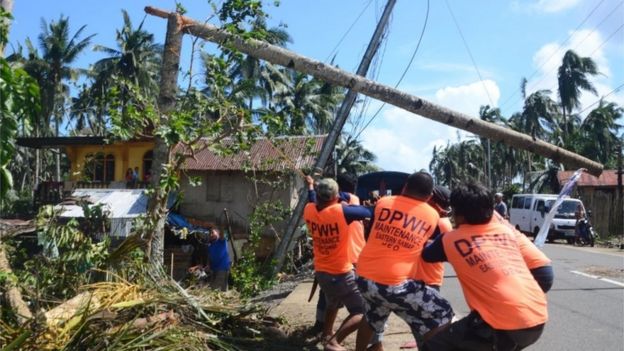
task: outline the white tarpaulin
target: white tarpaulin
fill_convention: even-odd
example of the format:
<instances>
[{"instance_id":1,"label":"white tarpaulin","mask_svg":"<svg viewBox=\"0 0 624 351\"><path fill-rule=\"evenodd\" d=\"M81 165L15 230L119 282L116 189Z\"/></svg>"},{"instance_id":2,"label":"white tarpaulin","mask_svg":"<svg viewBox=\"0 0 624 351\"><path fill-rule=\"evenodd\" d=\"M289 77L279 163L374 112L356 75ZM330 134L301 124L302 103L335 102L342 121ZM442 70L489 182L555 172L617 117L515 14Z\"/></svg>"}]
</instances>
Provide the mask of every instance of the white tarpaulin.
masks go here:
<instances>
[{"instance_id":1,"label":"white tarpaulin","mask_svg":"<svg viewBox=\"0 0 624 351\"><path fill-rule=\"evenodd\" d=\"M584 169L578 169L570 179L564 186L561 191L546 217L542 226L533 243L538 247L543 247L550 229L550 226L559 206L563 203L564 199L568 197L572 192L573 189L581 175Z\"/></svg>"},{"instance_id":2,"label":"white tarpaulin","mask_svg":"<svg viewBox=\"0 0 624 351\"><path fill-rule=\"evenodd\" d=\"M110 235L124 237L128 235L131 230L131 224L133 219L147 211L148 197L144 192L144 189L79 189L72 193L72 198L83 198L93 205L102 204L104 210L108 212L111 223ZM74 204L60 204L54 207L60 211L59 217L74 218L84 217L83 209L78 205Z\"/></svg>"}]
</instances>

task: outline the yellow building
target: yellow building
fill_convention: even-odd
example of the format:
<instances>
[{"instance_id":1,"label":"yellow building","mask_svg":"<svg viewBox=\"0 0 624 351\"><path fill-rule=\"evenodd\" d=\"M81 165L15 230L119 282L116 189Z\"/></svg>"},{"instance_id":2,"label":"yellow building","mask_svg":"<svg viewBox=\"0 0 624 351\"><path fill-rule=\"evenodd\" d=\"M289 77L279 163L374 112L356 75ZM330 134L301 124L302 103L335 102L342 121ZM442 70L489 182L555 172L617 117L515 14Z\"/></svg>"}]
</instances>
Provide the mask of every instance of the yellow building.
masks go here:
<instances>
[{"instance_id":1,"label":"yellow building","mask_svg":"<svg viewBox=\"0 0 624 351\"><path fill-rule=\"evenodd\" d=\"M19 138L17 144L21 146L36 148L50 148L61 149L66 153L70 164L69 181L84 185L91 183L105 187L112 183L126 183L131 180L132 173L136 174L135 183L148 181L150 177L154 141L150 139L108 142L104 137L50 137L48 138Z\"/></svg>"}]
</instances>

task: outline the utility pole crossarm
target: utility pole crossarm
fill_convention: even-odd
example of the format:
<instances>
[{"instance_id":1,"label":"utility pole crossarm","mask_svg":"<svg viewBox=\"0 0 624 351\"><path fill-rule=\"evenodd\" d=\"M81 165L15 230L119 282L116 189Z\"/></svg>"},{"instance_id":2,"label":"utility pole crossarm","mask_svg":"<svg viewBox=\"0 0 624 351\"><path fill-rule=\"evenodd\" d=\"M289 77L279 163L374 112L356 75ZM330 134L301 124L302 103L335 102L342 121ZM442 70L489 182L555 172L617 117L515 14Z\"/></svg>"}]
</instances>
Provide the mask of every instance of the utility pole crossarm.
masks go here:
<instances>
[{"instance_id":1,"label":"utility pole crossarm","mask_svg":"<svg viewBox=\"0 0 624 351\"><path fill-rule=\"evenodd\" d=\"M577 154L538 139L534 139L530 136L451 110L416 96L411 95L396 89L350 73L333 66L308 58L285 49L262 41L251 39L246 40L226 31L208 24L202 24L181 15L183 31L188 33L216 43L229 45L246 54L311 75L328 83L345 87L354 91L388 103L432 120L467 131L494 141L498 141L515 148L529 151L562 163L569 168L586 168L590 174L597 176L602 173L603 165ZM145 11L150 14L164 18L167 12L146 6Z\"/></svg>"}]
</instances>

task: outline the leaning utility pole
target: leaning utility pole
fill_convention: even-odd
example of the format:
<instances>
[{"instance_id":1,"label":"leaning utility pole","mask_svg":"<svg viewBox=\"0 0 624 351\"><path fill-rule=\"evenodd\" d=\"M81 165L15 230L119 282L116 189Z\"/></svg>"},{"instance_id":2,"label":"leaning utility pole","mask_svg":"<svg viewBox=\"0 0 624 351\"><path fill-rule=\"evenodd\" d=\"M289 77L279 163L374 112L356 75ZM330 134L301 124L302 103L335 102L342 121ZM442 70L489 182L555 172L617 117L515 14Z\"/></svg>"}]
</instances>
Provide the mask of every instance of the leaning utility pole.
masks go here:
<instances>
[{"instance_id":1,"label":"leaning utility pole","mask_svg":"<svg viewBox=\"0 0 624 351\"><path fill-rule=\"evenodd\" d=\"M326 163L334 148L357 97L358 93L351 89L349 89L338 111L329 133L324 143L314 166L314 174L321 175ZM276 273L281 269L294 237L301 220L304 208L308 200L306 194L307 190L302 188L299 193L299 197L298 202L289 220L284 234L281 239L274 255L275 267L274 267ZM388 0L382 15L378 23L358 68L356 74L363 77L366 76L372 60L380 47L383 34L387 27L390 16L396 0Z\"/></svg>"},{"instance_id":2,"label":"leaning utility pole","mask_svg":"<svg viewBox=\"0 0 624 351\"><path fill-rule=\"evenodd\" d=\"M617 200L616 209L616 227L619 232L620 236L620 249L624 249L624 189L623 178L624 174L623 165L624 141L620 140L616 148L617 152L617 168L618 166L617 175L617 191L616 196ZM616 235L618 234L616 230Z\"/></svg>"}]
</instances>

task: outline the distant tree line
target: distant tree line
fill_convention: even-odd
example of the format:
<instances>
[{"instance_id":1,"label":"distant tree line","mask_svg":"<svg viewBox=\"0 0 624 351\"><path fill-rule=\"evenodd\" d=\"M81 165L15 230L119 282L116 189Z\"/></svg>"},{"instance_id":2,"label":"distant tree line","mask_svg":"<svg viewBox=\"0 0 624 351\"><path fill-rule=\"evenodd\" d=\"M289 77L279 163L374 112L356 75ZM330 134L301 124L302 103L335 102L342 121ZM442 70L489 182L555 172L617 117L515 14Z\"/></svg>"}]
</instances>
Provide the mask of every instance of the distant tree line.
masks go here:
<instances>
[{"instance_id":1,"label":"distant tree line","mask_svg":"<svg viewBox=\"0 0 624 351\"><path fill-rule=\"evenodd\" d=\"M561 65L558 69L558 90L555 98L550 90L538 90L526 96L527 79L521 81L521 91L524 102L523 109L506 118L499 110L488 105L480 107L479 118L524 133L580 154L605 165L605 169L616 168L617 154L622 151L622 142L623 138L621 121L624 110L615 103L601 99L583 120L580 101L581 93L586 92L597 96L597 91L590 80L591 76L599 74L596 63L590 57L581 57L572 50L568 50L563 57ZM543 192L547 191L554 192L558 191L557 171L563 169L561 165L529 152L508 147L501 143L489 143L490 157L488 158L488 140L480 138L470 138L451 143L450 141L446 146L434 148L429 168L439 183L452 187L462 181L473 180L488 184L493 188L510 192L527 191ZM488 173L488 159L491 169ZM492 176L488 181L489 172Z\"/></svg>"}]
</instances>

